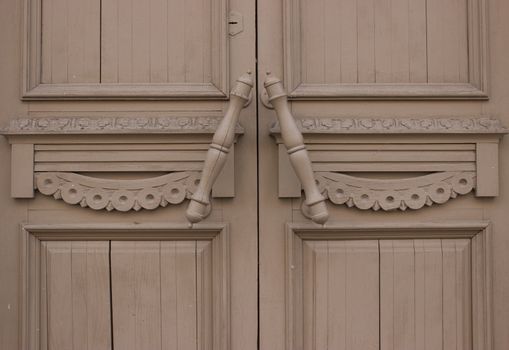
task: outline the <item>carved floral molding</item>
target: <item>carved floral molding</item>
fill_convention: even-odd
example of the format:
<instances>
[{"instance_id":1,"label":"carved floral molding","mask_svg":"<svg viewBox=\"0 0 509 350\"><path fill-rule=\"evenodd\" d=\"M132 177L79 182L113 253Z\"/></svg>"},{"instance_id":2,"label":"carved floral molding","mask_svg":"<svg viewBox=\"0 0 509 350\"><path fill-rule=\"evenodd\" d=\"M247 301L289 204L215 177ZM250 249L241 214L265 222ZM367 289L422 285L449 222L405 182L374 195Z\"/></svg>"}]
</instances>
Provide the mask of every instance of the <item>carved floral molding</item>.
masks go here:
<instances>
[{"instance_id":1,"label":"carved floral molding","mask_svg":"<svg viewBox=\"0 0 509 350\"><path fill-rule=\"evenodd\" d=\"M306 117L296 119L297 125L301 131L313 133L418 133L507 133L508 130L503 126L499 120L486 117L474 118L371 118L367 117L355 118L348 118L336 117L330 118ZM279 126L276 122L271 129L272 134L281 132Z\"/></svg>"},{"instance_id":2,"label":"carved floral molding","mask_svg":"<svg viewBox=\"0 0 509 350\"><path fill-rule=\"evenodd\" d=\"M160 133L176 133L183 132L187 133L200 132L208 132L213 133L216 129L222 117L203 116L183 117L164 116L160 117L51 117L21 118L12 120L7 128L3 129L3 134L28 134L51 133L123 133L127 132ZM242 128L237 125L236 130L237 133L242 132Z\"/></svg>"},{"instance_id":3,"label":"carved floral molding","mask_svg":"<svg viewBox=\"0 0 509 350\"><path fill-rule=\"evenodd\" d=\"M96 178L73 173L55 172L46 172L36 173L35 187L44 195L52 196L56 199L60 199L69 204L76 205L76 204L96 210L105 209L109 211L115 210L125 212L131 210L138 211L142 209L151 210L171 204L178 204L189 198L196 189L199 182L199 172L184 171L186 172L176 172L157 177L147 179L125 180L117 180Z\"/></svg>"},{"instance_id":4,"label":"carved floral molding","mask_svg":"<svg viewBox=\"0 0 509 350\"><path fill-rule=\"evenodd\" d=\"M475 172L446 172L426 175L412 178L392 180L370 179L355 177L333 172L314 172L320 191L333 203L339 205L345 204L349 207L354 207L364 210L382 210L386 211L393 210L419 209L427 205L442 204L458 196L467 194L475 188Z\"/></svg>"}]
</instances>

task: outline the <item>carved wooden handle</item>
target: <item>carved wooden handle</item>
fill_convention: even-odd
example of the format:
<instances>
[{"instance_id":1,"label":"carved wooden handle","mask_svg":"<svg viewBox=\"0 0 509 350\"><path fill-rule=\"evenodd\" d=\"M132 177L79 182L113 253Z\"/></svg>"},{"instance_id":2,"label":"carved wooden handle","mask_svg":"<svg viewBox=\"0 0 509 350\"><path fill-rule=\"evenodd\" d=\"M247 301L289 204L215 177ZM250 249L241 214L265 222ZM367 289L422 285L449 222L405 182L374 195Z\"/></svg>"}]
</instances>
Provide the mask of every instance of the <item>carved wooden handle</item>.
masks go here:
<instances>
[{"instance_id":1,"label":"carved wooden handle","mask_svg":"<svg viewBox=\"0 0 509 350\"><path fill-rule=\"evenodd\" d=\"M328 220L329 215L325 203L325 199L321 194L316 184L311 164L304 142L303 137L296 125L293 117L288 107L287 95L280 80L268 73L264 84L269 98L269 102L274 106L280 125L282 139L287 149L291 163L298 177L302 184L306 198L304 202L303 210L304 214L316 223L323 224Z\"/></svg>"},{"instance_id":2,"label":"carved wooden handle","mask_svg":"<svg viewBox=\"0 0 509 350\"><path fill-rule=\"evenodd\" d=\"M240 112L245 102L249 100L249 96L253 85L253 82L250 71L238 78L236 84L230 94L231 96L229 106L214 135L205 159L204 165L201 176L200 182L196 190L192 196L186 212L187 219L192 223L196 223L207 217L210 212L210 192L215 181L224 166L229 150L233 143L235 134L235 127L237 123Z\"/></svg>"}]
</instances>

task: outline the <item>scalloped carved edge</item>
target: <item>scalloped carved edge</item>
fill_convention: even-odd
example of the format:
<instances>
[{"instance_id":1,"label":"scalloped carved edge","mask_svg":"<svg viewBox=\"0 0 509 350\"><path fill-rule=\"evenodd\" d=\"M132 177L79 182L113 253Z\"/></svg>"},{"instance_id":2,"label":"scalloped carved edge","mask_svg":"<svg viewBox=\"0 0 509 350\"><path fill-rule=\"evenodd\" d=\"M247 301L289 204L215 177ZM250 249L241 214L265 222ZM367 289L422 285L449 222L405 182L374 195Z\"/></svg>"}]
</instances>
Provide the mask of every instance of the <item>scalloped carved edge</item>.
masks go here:
<instances>
[{"instance_id":1,"label":"scalloped carved edge","mask_svg":"<svg viewBox=\"0 0 509 350\"><path fill-rule=\"evenodd\" d=\"M317 133L469 133L486 133L503 134L508 133L509 130L503 126L499 120L487 117L469 118L385 118L363 117L356 118L334 117L306 117L296 119L297 125L302 132ZM271 129L271 133L280 133L279 123L275 123Z\"/></svg>"},{"instance_id":2,"label":"scalloped carved edge","mask_svg":"<svg viewBox=\"0 0 509 350\"><path fill-rule=\"evenodd\" d=\"M221 121L222 117L206 116L195 116L181 117L159 116L157 117L52 117L20 118L11 120L8 127L0 130L0 133L7 135L26 134L43 134L72 133L89 134L135 133L213 133ZM240 125L236 125L236 133L242 133L243 129Z\"/></svg>"},{"instance_id":3,"label":"scalloped carved edge","mask_svg":"<svg viewBox=\"0 0 509 350\"><path fill-rule=\"evenodd\" d=\"M159 207L165 207L169 204L178 204L183 202L186 198L190 198L196 189L200 179L200 172L176 172L152 178L131 180L117 180L96 178L73 173L55 172L43 172L35 174L35 188L41 193L48 196L52 196L56 199L60 199L69 204L74 205L78 204L96 210L105 209L109 211L114 210L124 212L132 210L138 211L142 209L153 210Z\"/></svg>"},{"instance_id":4,"label":"scalloped carved edge","mask_svg":"<svg viewBox=\"0 0 509 350\"><path fill-rule=\"evenodd\" d=\"M475 187L475 172L445 172L404 179L388 180L381 180L361 178L332 172L314 172L320 190L331 202L337 205L345 205L363 210L371 209L375 211L381 210L388 211L395 210L418 209L435 204L442 204L461 195L469 194Z\"/></svg>"}]
</instances>

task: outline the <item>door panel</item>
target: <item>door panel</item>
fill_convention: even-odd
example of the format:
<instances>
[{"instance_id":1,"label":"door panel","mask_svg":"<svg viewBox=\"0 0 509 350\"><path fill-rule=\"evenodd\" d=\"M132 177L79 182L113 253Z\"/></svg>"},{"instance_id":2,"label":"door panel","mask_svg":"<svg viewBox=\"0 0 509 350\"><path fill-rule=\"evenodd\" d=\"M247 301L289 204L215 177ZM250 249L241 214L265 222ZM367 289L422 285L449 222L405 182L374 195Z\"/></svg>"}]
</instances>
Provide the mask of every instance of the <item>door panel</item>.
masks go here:
<instances>
[{"instance_id":1,"label":"door panel","mask_svg":"<svg viewBox=\"0 0 509 350\"><path fill-rule=\"evenodd\" d=\"M109 350L111 346L109 274L108 251L108 242L80 241L50 241L41 243L41 275L40 279L41 287L41 311L40 318L41 322L40 343L41 349L55 350L60 349L70 349L75 350L88 349Z\"/></svg>"},{"instance_id":2,"label":"door panel","mask_svg":"<svg viewBox=\"0 0 509 350\"><path fill-rule=\"evenodd\" d=\"M288 252L290 270L288 280L290 291L286 293L287 307L287 348L316 349L470 349L474 347L474 341L472 309L479 301L472 298L472 291L476 283L471 264L477 264L472 257L472 239L400 239L366 240L342 239L347 233L317 232L300 237L292 232L287 242ZM340 240L317 239L312 236L331 236Z\"/></svg>"},{"instance_id":3,"label":"door panel","mask_svg":"<svg viewBox=\"0 0 509 350\"><path fill-rule=\"evenodd\" d=\"M184 241L142 242L112 242L111 255L113 324L114 348L131 349L211 349L213 342L212 309L212 267L211 242Z\"/></svg>"},{"instance_id":4,"label":"door panel","mask_svg":"<svg viewBox=\"0 0 509 350\"><path fill-rule=\"evenodd\" d=\"M304 310L303 319L303 349L377 349L379 342L379 324L378 320L379 302L379 256L378 241L304 241L302 245L303 293L303 306Z\"/></svg>"}]
</instances>

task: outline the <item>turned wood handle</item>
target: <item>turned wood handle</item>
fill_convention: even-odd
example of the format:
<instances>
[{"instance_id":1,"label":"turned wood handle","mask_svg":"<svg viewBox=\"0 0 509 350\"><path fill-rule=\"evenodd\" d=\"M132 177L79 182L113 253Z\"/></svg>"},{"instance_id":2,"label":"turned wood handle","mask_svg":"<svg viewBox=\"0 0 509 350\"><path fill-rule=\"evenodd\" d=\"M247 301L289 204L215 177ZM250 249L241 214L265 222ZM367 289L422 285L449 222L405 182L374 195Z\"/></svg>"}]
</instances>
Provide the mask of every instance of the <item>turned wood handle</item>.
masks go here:
<instances>
[{"instance_id":1,"label":"turned wood handle","mask_svg":"<svg viewBox=\"0 0 509 350\"><path fill-rule=\"evenodd\" d=\"M200 182L196 190L192 196L186 212L187 219L192 223L196 223L206 218L210 211L210 195L212 187L217 177L221 171L226 161L230 148L233 143L235 135L235 129L241 109L249 98L253 83L251 72L250 71L238 78L235 86L230 94L230 100L228 108L215 133L207 153L202 172Z\"/></svg>"},{"instance_id":2,"label":"turned wood handle","mask_svg":"<svg viewBox=\"0 0 509 350\"><path fill-rule=\"evenodd\" d=\"M304 214L317 224L324 224L327 220L329 216L325 203L325 199L320 192L316 184L308 153L305 146L303 137L297 126L293 117L288 107L287 95L280 80L268 73L264 84L269 98L269 102L273 105L279 121L282 139L287 149L291 163L302 185L306 198L304 204L307 207Z\"/></svg>"}]
</instances>

